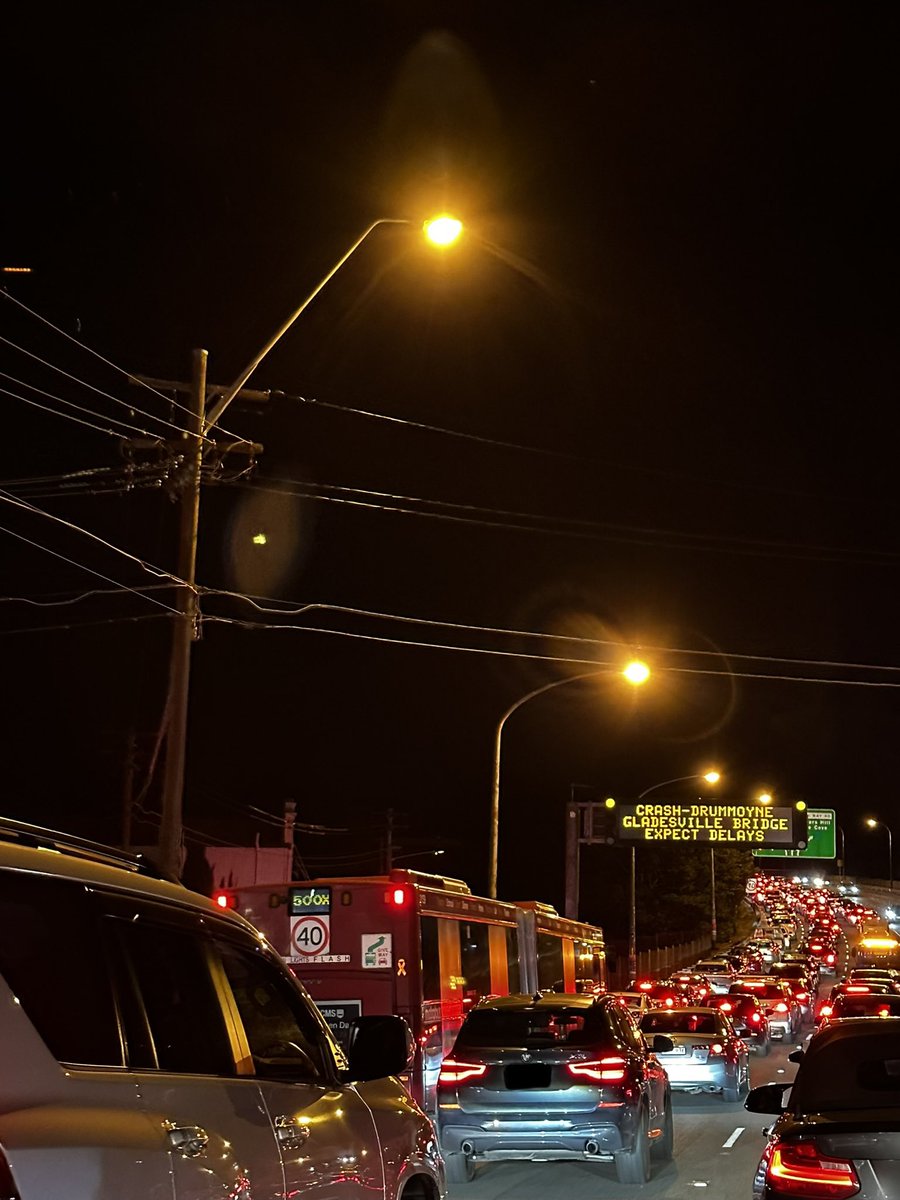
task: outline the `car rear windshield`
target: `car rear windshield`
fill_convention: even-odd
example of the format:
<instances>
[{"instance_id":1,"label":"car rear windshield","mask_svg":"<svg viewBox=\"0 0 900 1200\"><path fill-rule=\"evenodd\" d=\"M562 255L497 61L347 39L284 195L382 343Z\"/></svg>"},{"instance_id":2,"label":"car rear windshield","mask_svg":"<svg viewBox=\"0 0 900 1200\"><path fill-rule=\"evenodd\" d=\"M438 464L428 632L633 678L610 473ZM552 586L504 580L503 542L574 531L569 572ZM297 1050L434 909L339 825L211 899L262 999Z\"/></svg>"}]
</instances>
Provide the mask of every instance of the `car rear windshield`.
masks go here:
<instances>
[{"instance_id":1,"label":"car rear windshield","mask_svg":"<svg viewBox=\"0 0 900 1200\"><path fill-rule=\"evenodd\" d=\"M641 1032L670 1034L677 1033L692 1033L714 1035L723 1032L720 1022L713 1014L707 1014L661 1010L648 1012L640 1021Z\"/></svg>"},{"instance_id":2,"label":"car rear windshield","mask_svg":"<svg viewBox=\"0 0 900 1200\"><path fill-rule=\"evenodd\" d=\"M732 991L736 994L744 993L754 995L763 1000L785 1000L785 993L783 987L776 984L746 984L742 986L732 985Z\"/></svg>"},{"instance_id":3,"label":"car rear windshield","mask_svg":"<svg viewBox=\"0 0 900 1200\"><path fill-rule=\"evenodd\" d=\"M879 994L875 993L863 996L853 995L840 995L834 1002L832 1018L858 1017L900 1017L900 996L893 996L889 994Z\"/></svg>"},{"instance_id":4,"label":"car rear windshield","mask_svg":"<svg viewBox=\"0 0 900 1200\"><path fill-rule=\"evenodd\" d=\"M884 1032L882 1037L844 1038L819 1047L817 1052L811 1050L803 1060L791 1093L790 1108L795 1112L852 1111L866 1109L897 1108L900 1104L900 1028Z\"/></svg>"},{"instance_id":5,"label":"car rear windshield","mask_svg":"<svg viewBox=\"0 0 900 1200\"><path fill-rule=\"evenodd\" d=\"M602 1010L590 1008L543 1008L521 1010L487 1008L470 1012L464 1022L457 1039L457 1046L484 1047L532 1047L587 1044L608 1037L611 1031L608 1020Z\"/></svg>"}]
</instances>

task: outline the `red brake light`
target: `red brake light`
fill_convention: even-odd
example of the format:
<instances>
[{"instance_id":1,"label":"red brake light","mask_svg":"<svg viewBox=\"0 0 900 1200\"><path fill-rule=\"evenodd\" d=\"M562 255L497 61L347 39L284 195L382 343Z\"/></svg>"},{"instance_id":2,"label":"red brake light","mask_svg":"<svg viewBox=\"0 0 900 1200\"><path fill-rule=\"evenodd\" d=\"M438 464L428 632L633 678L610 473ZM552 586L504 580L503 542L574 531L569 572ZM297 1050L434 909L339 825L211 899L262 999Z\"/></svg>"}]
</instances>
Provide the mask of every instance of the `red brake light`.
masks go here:
<instances>
[{"instance_id":1,"label":"red brake light","mask_svg":"<svg viewBox=\"0 0 900 1200\"><path fill-rule=\"evenodd\" d=\"M834 963L835 957L834 953L828 953L826 956L826 962L830 965Z\"/></svg>"},{"instance_id":2,"label":"red brake light","mask_svg":"<svg viewBox=\"0 0 900 1200\"><path fill-rule=\"evenodd\" d=\"M485 1064L468 1063L444 1057L438 1080L439 1085L455 1084L484 1075L487 1069Z\"/></svg>"},{"instance_id":3,"label":"red brake light","mask_svg":"<svg viewBox=\"0 0 900 1200\"><path fill-rule=\"evenodd\" d=\"M775 1011L780 1013L784 1013L788 1012L788 1007L786 1003L782 1001L775 1005Z\"/></svg>"},{"instance_id":4,"label":"red brake light","mask_svg":"<svg viewBox=\"0 0 900 1200\"><path fill-rule=\"evenodd\" d=\"M803 991L795 993L795 997L799 1003L804 1004L808 1001L809 997L808 993Z\"/></svg>"},{"instance_id":5,"label":"red brake light","mask_svg":"<svg viewBox=\"0 0 900 1200\"><path fill-rule=\"evenodd\" d=\"M751 1015L750 1019L752 1023L759 1023L761 1019L760 1013L754 1011Z\"/></svg>"},{"instance_id":6,"label":"red brake light","mask_svg":"<svg viewBox=\"0 0 900 1200\"><path fill-rule=\"evenodd\" d=\"M665 1006L670 1008L674 1007L674 1001L672 997L666 997L664 1002Z\"/></svg>"},{"instance_id":7,"label":"red brake light","mask_svg":"<svg viewBox=\"0 0 900 1200\"><path fill-rule=\"evenodd\" d=\"M219 907L223 909L235 909L237 906L237 896L232 892L225 890L217 890L212 895L213 902Z\"/></svg>"},{"instance_id":8,"label":"red brake light","mask_svg":"<svg viewBox=\"0 0 900 1200\"><path fill-rule=\"evenodd\" d=\"M721 1003L720 1010L727 1013L733 1011L733 1005L726 1001Z\"/></svg>"},{"instance_id":9,"label":"red brake light","mask_svg":"<svg viewBox=\"0 0 900 1200\"><path fill-rule=\"evenodd\" d=\"M766 1170L766 1181L782 1196L803 1198L807 1200L836 1200L841 1197L851 1197L859 1192L860 1184L852 1161L825 1155L820 1152L815 1142L782 1143L774 1145Z\"/></svg>"},{"instance_id":10,"label":"red brake light","mask_svg":"<svg viewBox=\"0 0 900 1200\"><path fill-rule=\"evenodd\" d=\"M848 985L845 990L847 994L868 994L871 990L868 986L860 985Z\"/></svg>"},{"instance_id":11,"label":"red brake light","mask_svg":"<svg viewBox=\"0 0 900 1200\"><path fill-rule=\"evenodd\" d=\"M577 1078L582 1077L597 1082L622 1082L625 1077L627 1063L625 1059L620 1057L606 1057L600 1060L568 1063L567 1068L570 1073Z\"/></svg>"},{"instance_id":12,"label":"red brake light","mask_svg":"<svg viewBox=\"0 0 900 1200\"><path fill-rule=\"evenodd\" d=\"M724 1052L724 1044L717 1042L709 1045L709 1054L715 1056L721 1056Z\"/></svg>"},{"instance_id":13,"label":"red brake light","mask_svg":"<svg viewBox=\"0 0 900 1200\"><path fill-rule=\"evenodd\" d=\"M394 907L401 908L407 905L409 898L409 894L406 888L401 886L397 886L390 889L385 895L385 899L388 904Z\"/></svg>"},{"instance_id":14,"label":"red brake light","mask_svg":"<svg viewBox=\"0 0 900 1200\"><path fill-rule=\"evenodd\" d=\"M819 1012L820 1017L826 1017L832 1015L833 1011L833 1006L829 1004L823 1004L820 1009Z\"/></svg>"},{"instance_id":15,"label":"red brake light","mask_svg":"<svg viewBox=\"0 0 900 1200\"><path fill-rule=\"evenodd\" d=\"M653 986L652 981L641 981L638 985L639 990L647 991L652 990Z\"/></svg>"}]
</instances>

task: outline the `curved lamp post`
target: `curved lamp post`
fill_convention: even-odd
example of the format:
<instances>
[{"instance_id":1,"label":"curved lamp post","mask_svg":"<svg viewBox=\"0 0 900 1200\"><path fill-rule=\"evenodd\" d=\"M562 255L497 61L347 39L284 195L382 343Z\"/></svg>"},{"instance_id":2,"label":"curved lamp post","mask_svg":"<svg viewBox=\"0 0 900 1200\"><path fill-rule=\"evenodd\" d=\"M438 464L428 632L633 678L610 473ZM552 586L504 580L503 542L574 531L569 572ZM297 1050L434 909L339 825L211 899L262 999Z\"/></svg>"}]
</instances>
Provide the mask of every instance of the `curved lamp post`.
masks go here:
<instances>
[{"instance_id":1,"label":"curved lamp post","mask_svg":"<svg viewBox=\"0 0 900 1200\"><path fill-rule=\"evenodd\" d=\"M518 709L532 699L555 688L586 679L615 673L615 668L608 667L552 681L525 694L508 707L500 718L496 727L494 740L493 773L490 822L489 857L489 875L488 896L496 900L497 890L499 824L500 773L502 734L507 719ZM645 664L633 660L621 673L632 685L639 686L649 677L650 671Z\"/></svg>"},{"instance_id":2,"label":"curved lamp post","mask_svg":"<svg viewBox=\"0 0 900 1200\"><path fill-rule=\"evenodd\" d=\"M637 971L636 930L636 844L631 846L630 885L629 955L628 960L629 982L635 979ZM704 773L696 773L662 781L649 787L639 794L637 798L638 802L655 790L676 783L702 779L711 784L717 784L721 777L719 771L711 770ZM715 876L714 853L711 846L711 896L712 904L711 931L713 943L716 937L715 888Z\"/></svg>"},{"instance_id":3,"label":"curved lamp post","mask_svg":"<svg viewBox=\"0 0 900 1200\"><path fill-rule=\"evenodd\" d=\"M881 827L886 831L888 838L889 864L889 890L893 892L893 870L892 847L892 832L889 826L885 822L869 818L864 823L871 829Z\"/></svg>"},{"instance_id":4,"label":"curved lamp post","mask_svg":"<svg viewBox=\"0 0 900 1200\"><path fill-rule=\"evenodd\" d=\"M180 520L177 573L186 586L176 592L181 619L175 623L171 655L169 700L160 831L160 865L165 873L176 879L180 877L183 830L183 796L191 646L198 635L195 578L203 441L210 428L215 425L262 361L334 276L376 228L385 225L413 225L413 220L398 218L379 218L371 223L274 333L237 377L233 384L213 402L207 412L206 350L194 350L191 395L191 417L185 455L185 478L189 481L183 493ZM447 215L424 223L424 233L436 247L449 246L462 232L462 224Z\"/></svg>"}]
</instances>

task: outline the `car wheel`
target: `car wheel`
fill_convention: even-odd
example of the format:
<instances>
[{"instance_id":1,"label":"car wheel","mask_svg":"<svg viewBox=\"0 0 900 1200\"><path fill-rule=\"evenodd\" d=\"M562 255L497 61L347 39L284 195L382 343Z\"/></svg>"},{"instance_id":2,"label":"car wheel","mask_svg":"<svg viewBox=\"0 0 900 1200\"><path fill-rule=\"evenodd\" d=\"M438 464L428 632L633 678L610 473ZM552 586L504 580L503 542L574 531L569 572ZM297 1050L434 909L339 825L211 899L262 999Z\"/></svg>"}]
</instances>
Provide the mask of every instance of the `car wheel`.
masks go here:
<instances>
[{"instance_id":1,"label":"car wheel","mask_svg":"<svg viewBox=\"0 0 900 1200\"><path fill-rule=\"evenodd\" d=\"M648 1131L648 1121L646 1112L642 1108L632 1148L615 1153L615 1164L618 1182L624 1185L642 1185L650 1180L650 1151Z\"/></svg>"},{"instance_id":2,"label":"car wheel","mask_svg":"<svg viewBox=\"0 0 900 1200\"><path fill-rule=\"evenodd\" d=\"M734 1078L728 1080L724 1085L722 1091L722 1095L723 1101L730 1103L736 1103L740 1096L740 1066L738 1064Z\"/></svg>"},{"instance_id":3,"label":"car wheel","mask_svg":"<svg viewBox=\"0 0 900 1200\"><path fill-rule=\"evenodd\" d=\"M672 1160L674 1153L674 1124L671 1103L671 1097L667 1095L665 1099L665 1110L661 1123L661 1134L651 1142L650 1153L657 1161L666 1162Z\"/></svg>"},{"instance_id":4,"label":"car wheel","mask_svg":"<svg viewBox=\"0 0 900 1200\"><path fill-rule=\"evenodd\" d=\"M447 1182L455 1184L470 1183L475 1177L475 1165L472 1157L462 1152L444 1154L445 1171Z\"/></svg>"},{"instance_id":5,"label":"car wheel","mask_svg":"<svg viewBox=\"0 0 900 1200\"><path fill-rule=\"evenodd\" d=\"M749 1094L751 1083L750 1078L749 1055L744 1064L744 1077L739 1089L739 1096L744 1097Z\"/></svg>"}]
</instances>

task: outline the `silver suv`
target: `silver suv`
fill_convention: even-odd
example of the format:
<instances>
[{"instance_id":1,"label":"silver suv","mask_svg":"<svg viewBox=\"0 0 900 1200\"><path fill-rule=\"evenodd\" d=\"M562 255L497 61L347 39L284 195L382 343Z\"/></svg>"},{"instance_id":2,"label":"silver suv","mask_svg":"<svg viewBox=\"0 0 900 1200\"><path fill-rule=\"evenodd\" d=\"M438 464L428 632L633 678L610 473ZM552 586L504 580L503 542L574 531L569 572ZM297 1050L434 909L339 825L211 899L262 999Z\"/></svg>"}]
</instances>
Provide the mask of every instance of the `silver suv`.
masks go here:
<instances>
[{"instance_id":1,"label":"silver suv","mask_svg":"<svg viewBox=\"0 0 900 1200\"><path fill-rule=\"evenodd\" d=\"M395 1077L409 1065L409 1029L399 1017L362 1017L352 1033L346 1058L310 998L257 931L238 915L217 909L208 899L145 872L137 861L111 849L0 819L0 1117L0 1190L5 1200L100 1200L129 1197L145 1200L244 1200L313 1194L325 1200L356 1200L361 1196L403 1200L442 1200L445 1175L431 1124Z\"/></svg>"}]
</instances>

